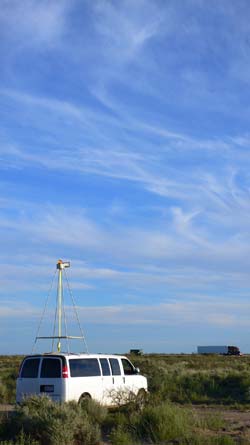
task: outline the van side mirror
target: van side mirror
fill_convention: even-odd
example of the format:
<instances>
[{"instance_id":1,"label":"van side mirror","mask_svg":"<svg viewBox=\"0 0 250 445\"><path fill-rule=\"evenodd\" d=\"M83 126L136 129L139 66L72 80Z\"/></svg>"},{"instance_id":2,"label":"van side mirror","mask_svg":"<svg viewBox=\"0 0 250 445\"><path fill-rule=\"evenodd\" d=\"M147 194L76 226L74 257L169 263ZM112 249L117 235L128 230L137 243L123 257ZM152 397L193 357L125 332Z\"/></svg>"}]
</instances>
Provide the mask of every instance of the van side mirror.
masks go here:
<instances>
[{"instance_id":1,"label":"van side mirror","mask_svg":"<svg viewBox=\"0 0 250 445\"><path fill-rule=\"evenodd\" d=\"M134 368L135 372L135 374L139 374L140 373L140 369L138 368Z\"/></svg>"}]
</instances>

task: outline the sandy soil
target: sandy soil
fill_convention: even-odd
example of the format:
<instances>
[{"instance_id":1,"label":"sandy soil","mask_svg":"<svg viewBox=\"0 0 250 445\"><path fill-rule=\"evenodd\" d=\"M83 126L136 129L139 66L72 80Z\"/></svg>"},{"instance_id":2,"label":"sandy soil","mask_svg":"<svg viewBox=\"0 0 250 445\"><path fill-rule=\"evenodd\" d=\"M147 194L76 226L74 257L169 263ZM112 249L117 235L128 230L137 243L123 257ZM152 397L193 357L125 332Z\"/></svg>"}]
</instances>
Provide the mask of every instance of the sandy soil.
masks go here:
<instances>
[{"instance_id":1,"label":"sandy soil","mask_svg":"<svg viewBox=\"0 0 250 445\"><path fill-rule=\"evenodd\" d=\"M225 421L225 425L220 432L221 435L225 434L233 437L239 440L239 443L243 443L240 441L244 440L244 444L250 444L250 410L244 410L227 409L223 407L217 407L213 408L209 407L194 407L193 409L198 412L201 417L204 413L204 416L208 414L217 415L221 417Z\"/></svg>"},{"instance_id":2,"label":"sandy soil","mask_svg":"<svg viewBox=\"0 0 250 445\"><path fill-rule=\"evenodd\" d=\"M0 412L10 412L14 411L14 405L4 404L0 404Z\"/></svg>"}]
</instances>

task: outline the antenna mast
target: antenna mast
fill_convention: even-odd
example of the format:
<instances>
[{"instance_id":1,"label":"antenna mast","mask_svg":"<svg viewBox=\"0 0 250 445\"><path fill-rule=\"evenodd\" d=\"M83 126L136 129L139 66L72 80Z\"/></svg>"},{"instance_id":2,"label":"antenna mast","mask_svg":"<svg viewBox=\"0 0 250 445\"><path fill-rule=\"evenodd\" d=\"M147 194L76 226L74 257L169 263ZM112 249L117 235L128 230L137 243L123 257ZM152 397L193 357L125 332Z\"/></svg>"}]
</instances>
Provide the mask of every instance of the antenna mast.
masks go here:
<instances>
[{"instance_id":1,"label":"antenna mast","mask_svg":"<svg viewBox=\"0 0 250 445\"><path fill-rule=\"evenodd\" d=\"M57 351L61 353L61 339L79 339L83 340L87 352L88 354L88 349L79 321L76 310L75 304L72 293L69 289L73 305L76 313L77 319L81 333L81 336L71 336L62 334L62 328L63 306L63 293L62 274L63 270L70 267L70 262L65 262L59 259L57 263L58 276L57 299L57 306L55 314L55 320L54 329L56 325L56 319L58 323L58 335L48 336L38 336L39 331L41 326L42 319L43 319L46 307L45 308L39 326L37 334L32 351L33 352L36 343L38 339L58 339L57 346ZM68 278L67 281L68 284ZM47 301L46 304L47 307ZM69 283L68 286L69 288Z\"/></svg>"},{"instance_id":2,"label":"antenna mast","mask_svg":"<svg viewBox=\"0 0 250 445\"><path fill-rule=\"evenodd\" d=\"M61 350L61 344L60 340L62 337L62 270L65 268L69 268L70 266L70 262L63 262L62 260L58 260L57 264L58 274L58 289L57 294L58 314L58 338L57 349L59 353Z\"/></svg>"}]
</instances>

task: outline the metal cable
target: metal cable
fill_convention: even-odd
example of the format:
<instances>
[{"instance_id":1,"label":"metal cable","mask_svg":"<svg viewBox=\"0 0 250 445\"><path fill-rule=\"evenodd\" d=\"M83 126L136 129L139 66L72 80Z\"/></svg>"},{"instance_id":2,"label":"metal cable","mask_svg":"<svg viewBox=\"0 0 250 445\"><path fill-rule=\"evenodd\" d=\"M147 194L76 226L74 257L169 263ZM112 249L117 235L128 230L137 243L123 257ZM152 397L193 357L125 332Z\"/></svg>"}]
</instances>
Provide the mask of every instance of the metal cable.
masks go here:
<instances>
[{"instance_id":1,"label":"metal cable","mask_svg":"<svg viewBox=\"0 0 250 445\"><path fill-rule=\"evenodd\" d=\"M56 306L54 320L53 328L52 349L52 353L54 350L54 342L55 338L56 324L58 309L58 299L56 299Z\"/></svg>"},{"instance_id":2,"label":"metal cable","mask_svg":"<svg viewBox=\"0 0 250 445\"><path fill-rule=\"evenodd\" d=\"M47 297L45 304L40 320L38 327L37 332L34 343L32 349L31 353L33 354L37 340L38 334L39 334L43 319L44 319L45 312L47 308L48 303L51 291L54 283L56 273L56 269L53 277L52 280Z\"/></svg>"},{"instance_id":3,"label":"metal cable","mask_svg":"<svg viewBox=\"0 0 250 445\"><path fill-rule=\"evenodd\" d=\"M78 315L75 302L73 295L73 294L70 288L68 279L67 274L65 269L65 274L68 288L70 296L72 301L75 314L78 324L79 329L82 337L85 348L87 353L89 353L89 352L86 340L82 329L81 326Z\"/></svg>"}]
</instances>

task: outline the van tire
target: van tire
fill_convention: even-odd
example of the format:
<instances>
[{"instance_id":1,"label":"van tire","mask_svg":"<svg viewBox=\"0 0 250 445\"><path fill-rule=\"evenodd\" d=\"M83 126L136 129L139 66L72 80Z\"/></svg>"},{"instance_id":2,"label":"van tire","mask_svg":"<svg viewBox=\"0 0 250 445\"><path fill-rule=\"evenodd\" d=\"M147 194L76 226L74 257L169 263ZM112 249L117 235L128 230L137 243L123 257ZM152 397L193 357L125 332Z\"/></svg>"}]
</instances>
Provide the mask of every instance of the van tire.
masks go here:
<instances>
[{"instance_id":1,"label":"van tire","mask_svg":"<svg viewBox=\"0 0 250 445\"><path fill-rule=\"evenodd\" d=\"M78 402L80 406L85 401L86 401L91 399L91 395L88 393L83 393L79 399L79 400Z\"/></svg>"},{"instance_id":2,"label":"van tire","mask_svg":"<svg viewBox=\"0 0 250 445\"><path fill-rule=\"evenodd\" d=\"M136 402L138 406L139 409L141 409L145 406L148 396L148 394L144 388L141 388L138 392L136 398Z\"/></svg>"}]
</instances>

